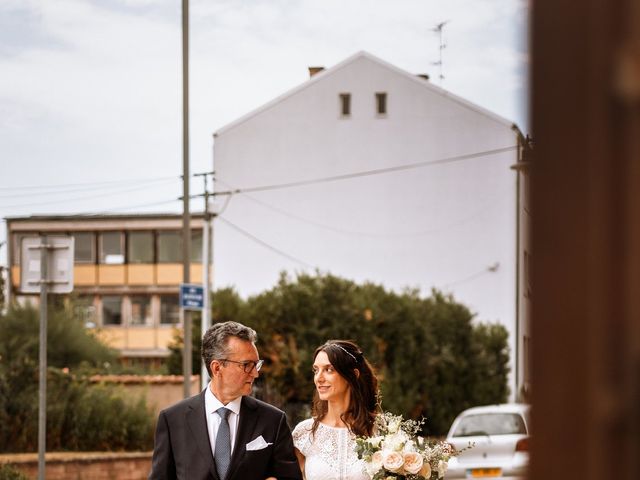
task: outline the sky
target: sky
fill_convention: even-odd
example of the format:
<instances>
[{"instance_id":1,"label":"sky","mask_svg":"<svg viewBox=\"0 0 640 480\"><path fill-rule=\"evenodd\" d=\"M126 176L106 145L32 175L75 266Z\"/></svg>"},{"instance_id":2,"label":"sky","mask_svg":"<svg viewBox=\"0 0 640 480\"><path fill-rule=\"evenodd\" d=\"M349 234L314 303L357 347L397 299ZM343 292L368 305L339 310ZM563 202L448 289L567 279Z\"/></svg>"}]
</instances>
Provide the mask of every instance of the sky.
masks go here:
<instances>
[{"instance_id":1,"label":"sky","mask_svg":"<svg viewBox=\"0 0 640 480\"><path fill-rule=\"evenodd\" d=\"M0 218L41 214L180 212L182 157L182 30L180 0L0 0ZM212 171L213 132L308 80L308 66L333 66L362 49L410 73L428 73L434 83L517 124L524 133L528 132L527 91L528 87L527 0L219 0L190 0L190 131L190 173ZM271 285L233 284L244 297ZM202 193L202 180L194 177L190 192ZM442 48L434 26L445 22ZM192 200L191 211L202 211L202 199ZM0 264L6 265L6 245L0 246ZM6 223L0 223L0 243L6 240ZM215 280L216 288L225 286L224 271ZM274 255L274 250L265 249L265 256Z\"/></svg>"}]
</instances>

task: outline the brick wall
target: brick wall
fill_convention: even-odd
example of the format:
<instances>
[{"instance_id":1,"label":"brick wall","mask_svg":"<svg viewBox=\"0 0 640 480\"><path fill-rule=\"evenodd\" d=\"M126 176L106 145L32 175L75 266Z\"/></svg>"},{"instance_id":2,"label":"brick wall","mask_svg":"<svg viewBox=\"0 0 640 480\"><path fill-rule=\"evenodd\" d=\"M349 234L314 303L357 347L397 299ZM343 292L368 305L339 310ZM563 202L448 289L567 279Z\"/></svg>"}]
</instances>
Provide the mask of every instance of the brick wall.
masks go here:
<instances>
[{"instance_id":1,"label":"brick wall","mask_svg":"<svg viewBox=\"0 0 640 480\"><path fill-rule=\"evenodd\" d=\"M152 452L62 452L58 453L47 453L46 458L46 480L145 480L150 472ZM13 466L31 479L36 479L38 475L38 454L32 454L8 454L0 455L0 464L7 463Z\"/></svg>"}]
</instances>

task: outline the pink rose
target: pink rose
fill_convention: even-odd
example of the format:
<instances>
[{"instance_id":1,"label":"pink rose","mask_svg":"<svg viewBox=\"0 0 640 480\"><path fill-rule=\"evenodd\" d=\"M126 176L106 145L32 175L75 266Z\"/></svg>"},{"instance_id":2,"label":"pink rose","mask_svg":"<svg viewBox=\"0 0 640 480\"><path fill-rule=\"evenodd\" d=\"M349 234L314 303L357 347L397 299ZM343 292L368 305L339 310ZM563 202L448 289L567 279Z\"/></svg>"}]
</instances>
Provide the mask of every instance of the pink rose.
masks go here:
<instances>
[{"instance_id":1,"label":"pink rose","mask_svg":"<svg viewBox=\"0 0 640 480\"><path fill-rule=\"evenodd\" d=\"M421 470L423 466L423 459L421 455L415 452L408 452L404 454L404 469L407 473L412 474L418 474Z\"/></svg>"},{"instance_id":2,"label":"pink rose","mask_svg":"<svg viewBox=\"0 0 640 480\"><path fill-rule=\"evenodd\" d=\"M383 464L384 468L392 472L396 473L400 471L404 463L404 459L402 454L398 452L392 451L388 451L383 453Z\"/></svg>"}]
</instances>

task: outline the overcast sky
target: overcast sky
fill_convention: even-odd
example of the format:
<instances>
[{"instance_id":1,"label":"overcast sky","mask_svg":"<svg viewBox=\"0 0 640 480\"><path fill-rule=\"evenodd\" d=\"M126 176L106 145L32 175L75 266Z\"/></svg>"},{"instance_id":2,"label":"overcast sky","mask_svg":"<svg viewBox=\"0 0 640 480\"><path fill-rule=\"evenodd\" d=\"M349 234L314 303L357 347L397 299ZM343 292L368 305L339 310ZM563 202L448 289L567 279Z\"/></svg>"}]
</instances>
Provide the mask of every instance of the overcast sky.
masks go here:
<instances>
[{"instance_id":1,"label":"overcast sky","mask_svg":"<svg viewBox=\"0 0 640 480\"><path fill-rule=\"evenodd\" d=\"M0 217L55 213L180 211L182 160L182 117L181 0L0 0ZM363 49L411 73L428 73L434 83L514 122L527 134L527 1L523 0L194 0L190 1L190 122L191 174L212 170L212 132L307 80L309 65L330 67ZM439 38L432 28L444 21L443 80L439 80ZM0 247L0 263L6 264L6 246ZM192 193L202 192L201 180L194 181ZM0 243L6 239L5 223L0 224ZM192 210L201 210L203 201L194 199ZM217 286L224 286L224 279L216 279Z\"/></svg>"}]
</instances>

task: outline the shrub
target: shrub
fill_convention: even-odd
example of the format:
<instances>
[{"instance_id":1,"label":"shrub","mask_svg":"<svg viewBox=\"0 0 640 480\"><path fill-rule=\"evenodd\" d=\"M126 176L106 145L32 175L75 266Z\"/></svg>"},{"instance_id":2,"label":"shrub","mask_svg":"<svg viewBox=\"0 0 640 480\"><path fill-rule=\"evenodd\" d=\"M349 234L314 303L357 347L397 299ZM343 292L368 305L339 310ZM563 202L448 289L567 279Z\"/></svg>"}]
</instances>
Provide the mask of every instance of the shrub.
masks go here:
<instances>
[{"instance_id":1,"label":"shrub","mask_svg":"<svg viewBox=\"0 0 640 480\"><path fill-rule=\"evenodd\" d=\"M11 465L7 464L2 464L0 467L0 480L28 480L28 477L24 474Z\"/></svg>"},{"instance_id":2,"label":"shrub","mask_svg":"<svg viewBox=\"0 0 640 480\"><path fill-rule=\"evenodd\" d=\"M153 444L153 416L143 399L133 401L125 398L125 391L112 386L92 385L83 377L69 371L83 371L83 365L95 365L112 358L112 352L96 340L73 315L73 309L51 308L48 335L49 367L47 377L47 450L149 450ZM0 452L28 452L37 450L38 424L38 316L33 308L13 308L5 315L0 315Z\"/></svg>"}]
</instances>

